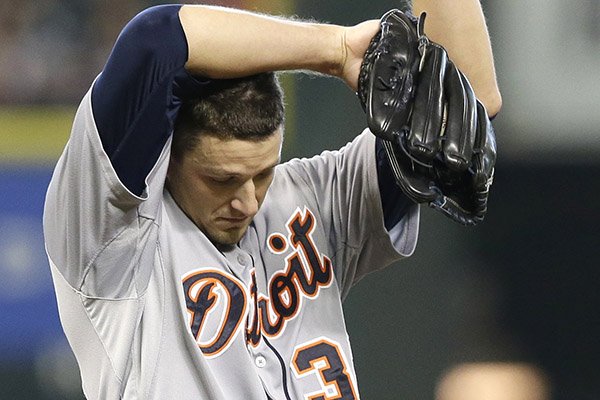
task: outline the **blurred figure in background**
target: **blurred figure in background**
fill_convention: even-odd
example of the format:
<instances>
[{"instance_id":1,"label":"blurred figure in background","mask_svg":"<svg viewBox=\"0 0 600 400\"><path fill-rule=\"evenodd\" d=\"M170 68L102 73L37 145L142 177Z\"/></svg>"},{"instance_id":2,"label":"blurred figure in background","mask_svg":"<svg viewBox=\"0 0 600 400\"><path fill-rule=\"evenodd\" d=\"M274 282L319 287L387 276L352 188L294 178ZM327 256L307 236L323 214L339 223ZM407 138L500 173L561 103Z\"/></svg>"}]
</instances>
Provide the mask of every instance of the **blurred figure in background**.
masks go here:
<instances>
[{"instance_id":1,"label":"blurred figure in background","mask_svg":"<svg viewBox=\"0 0 600 400\"><path fill-rule=\"evenodd\" d=\"M105 59L117 34L130 16L151 2L142 0L121 1L117 0L96 0L74 1L70 0L26 1L10 1L2 0L0 4L0 94L0 104L75 104L81 96L81 87L86 85L90 76L95 75Z\"/></svg>"}]
</instances>

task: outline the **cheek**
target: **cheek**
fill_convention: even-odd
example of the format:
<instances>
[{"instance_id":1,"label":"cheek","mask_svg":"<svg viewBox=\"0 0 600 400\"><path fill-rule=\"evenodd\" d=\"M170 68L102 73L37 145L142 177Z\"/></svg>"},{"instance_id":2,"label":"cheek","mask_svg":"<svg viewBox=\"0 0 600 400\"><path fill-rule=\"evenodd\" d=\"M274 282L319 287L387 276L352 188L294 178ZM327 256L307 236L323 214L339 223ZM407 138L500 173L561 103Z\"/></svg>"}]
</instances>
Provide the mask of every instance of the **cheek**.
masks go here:
<instances>
[{"instance_id":1,"label":"cheek","mask_svg":"<svg viewBox=\"0 0 600 400\"><path fill-rule=\"evenodd\" d=\"M195 199L197 203L201 208L204 213L210 213L216 209L220 208L223 204L223 198L219 193L212 189L201 184L199 184L195 189Z\"/></svg>"},{"instance_id":2,"label":"cheek","mask_svg":"<svg viewBox=\"0 0 600 400\"><path fill-rule=\"evenodd\" d=\"M184 192L189 213L197 217L203 215L210 214L215 207L215 197L211 190L206 185L203 181L196 176L189 174L182 179L179 183L182 192Z\"/></svg>"},{"instance_id":3,"label":"cheek","mask_svg":"<svg viewBox=\"0 0 600 400\"><path fill-rule=\"evenodd\" d=\"M197 185L195 189L195 200L201 207L201 214L209 215L229 207L232 200L235 197L230 189L214 187L205 183L201 180Z\"/></svg>"}]
</instances>

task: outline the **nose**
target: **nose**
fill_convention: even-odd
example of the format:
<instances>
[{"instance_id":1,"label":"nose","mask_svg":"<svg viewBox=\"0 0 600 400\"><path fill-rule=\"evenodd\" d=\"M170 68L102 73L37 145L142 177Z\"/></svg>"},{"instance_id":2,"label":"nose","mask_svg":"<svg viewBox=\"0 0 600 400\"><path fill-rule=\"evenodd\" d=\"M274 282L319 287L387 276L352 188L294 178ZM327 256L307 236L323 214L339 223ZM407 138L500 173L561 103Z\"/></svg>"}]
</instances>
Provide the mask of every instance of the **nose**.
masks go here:
<instances>
[{"instance_id":1,"label":"nose","mask_svg":"<svg viewBox=\"0 0 600 400\"><path fill-rule=\"evenodd\" d=\"M231 202L231 207L247 218L248 216L253 217L257 213L258 209L258 200L256 196L256 189L254 183L252 179L247 181L237 190L234 198Z\"/></svg>"}]
</instances>

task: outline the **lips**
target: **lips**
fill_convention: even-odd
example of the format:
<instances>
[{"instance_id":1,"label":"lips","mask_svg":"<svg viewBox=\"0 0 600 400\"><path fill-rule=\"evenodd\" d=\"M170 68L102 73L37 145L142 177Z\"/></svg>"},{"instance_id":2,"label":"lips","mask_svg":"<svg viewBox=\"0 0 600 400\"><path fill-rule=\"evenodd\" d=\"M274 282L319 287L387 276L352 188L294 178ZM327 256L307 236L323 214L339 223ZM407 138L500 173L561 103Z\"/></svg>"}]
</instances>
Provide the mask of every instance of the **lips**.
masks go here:
<instances>
[{"instance_id":1,"label":"lips","mask_svg":"<svg viewBox=\"0 0 600 400\"><path fill-rule=\"evenodd\" d=\"M224 223L229 225L236 226L244 225L247 221L247 217L236 218L226 217L220 217L219 216L218 221L222 221Z\"/></svg>"},{"instance_id":2,"label":"lips","mask_svg":"<svg viewBox=\"0 0 600 400\"><path fill-rule=\"evenodd\" d=\"M246 220L248 218L246 217L236 217L238 218L230 217L221 217L219 218L230 222L242 222Z\"/></svg>"}]
</instances>

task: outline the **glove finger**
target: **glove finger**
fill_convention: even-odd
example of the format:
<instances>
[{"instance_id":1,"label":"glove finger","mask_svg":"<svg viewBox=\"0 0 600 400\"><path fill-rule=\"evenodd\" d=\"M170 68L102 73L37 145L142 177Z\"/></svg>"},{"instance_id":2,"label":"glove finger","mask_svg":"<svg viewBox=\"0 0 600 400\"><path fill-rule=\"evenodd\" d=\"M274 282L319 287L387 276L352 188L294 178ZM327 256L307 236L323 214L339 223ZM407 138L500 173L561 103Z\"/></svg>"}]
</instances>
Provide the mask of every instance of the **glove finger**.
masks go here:
<instances>
[{"instance_id":1,"label":"glove finger","mask_svg":"<svg viewBox=\"0 0 600 400\"><path fill-rule=\"evenodd\" d=\"M445 138L443 148L445 165L452 170L459 171L464 171L470 166L472 158L476 127L476 105L475 96L472 88L466 77L461 73L451 61L448 61L448 66L445 83L447 122L445 133Z\"/></svg>"},{"instance_id":2,"label":"glove finger","mask_svg":"<svg viewBox=\"0 0 600 400\"><path fill-rule=\"evenodd\" d=\"M495 135L492 125L488 117L487 112L483 104L477 101L477 128L474 147L473 167L474 175L474 187L480 190L488 190L492 182L497 153Z\"/></svg>"},{"instance_id":3,"label":"glove finger","mask_svg":"<svg viewBox=\"0 0 600 400\"><path fill-rule=\"evenodd\" d=\"M448 60L446 51L440 46L433 44L425 46L412 112L410 132L407 138L407 149L414 157L423 162L430 163L440 151L440 137L443 131L444 109L444 80Z\"/></svg>"}]
</instances>

